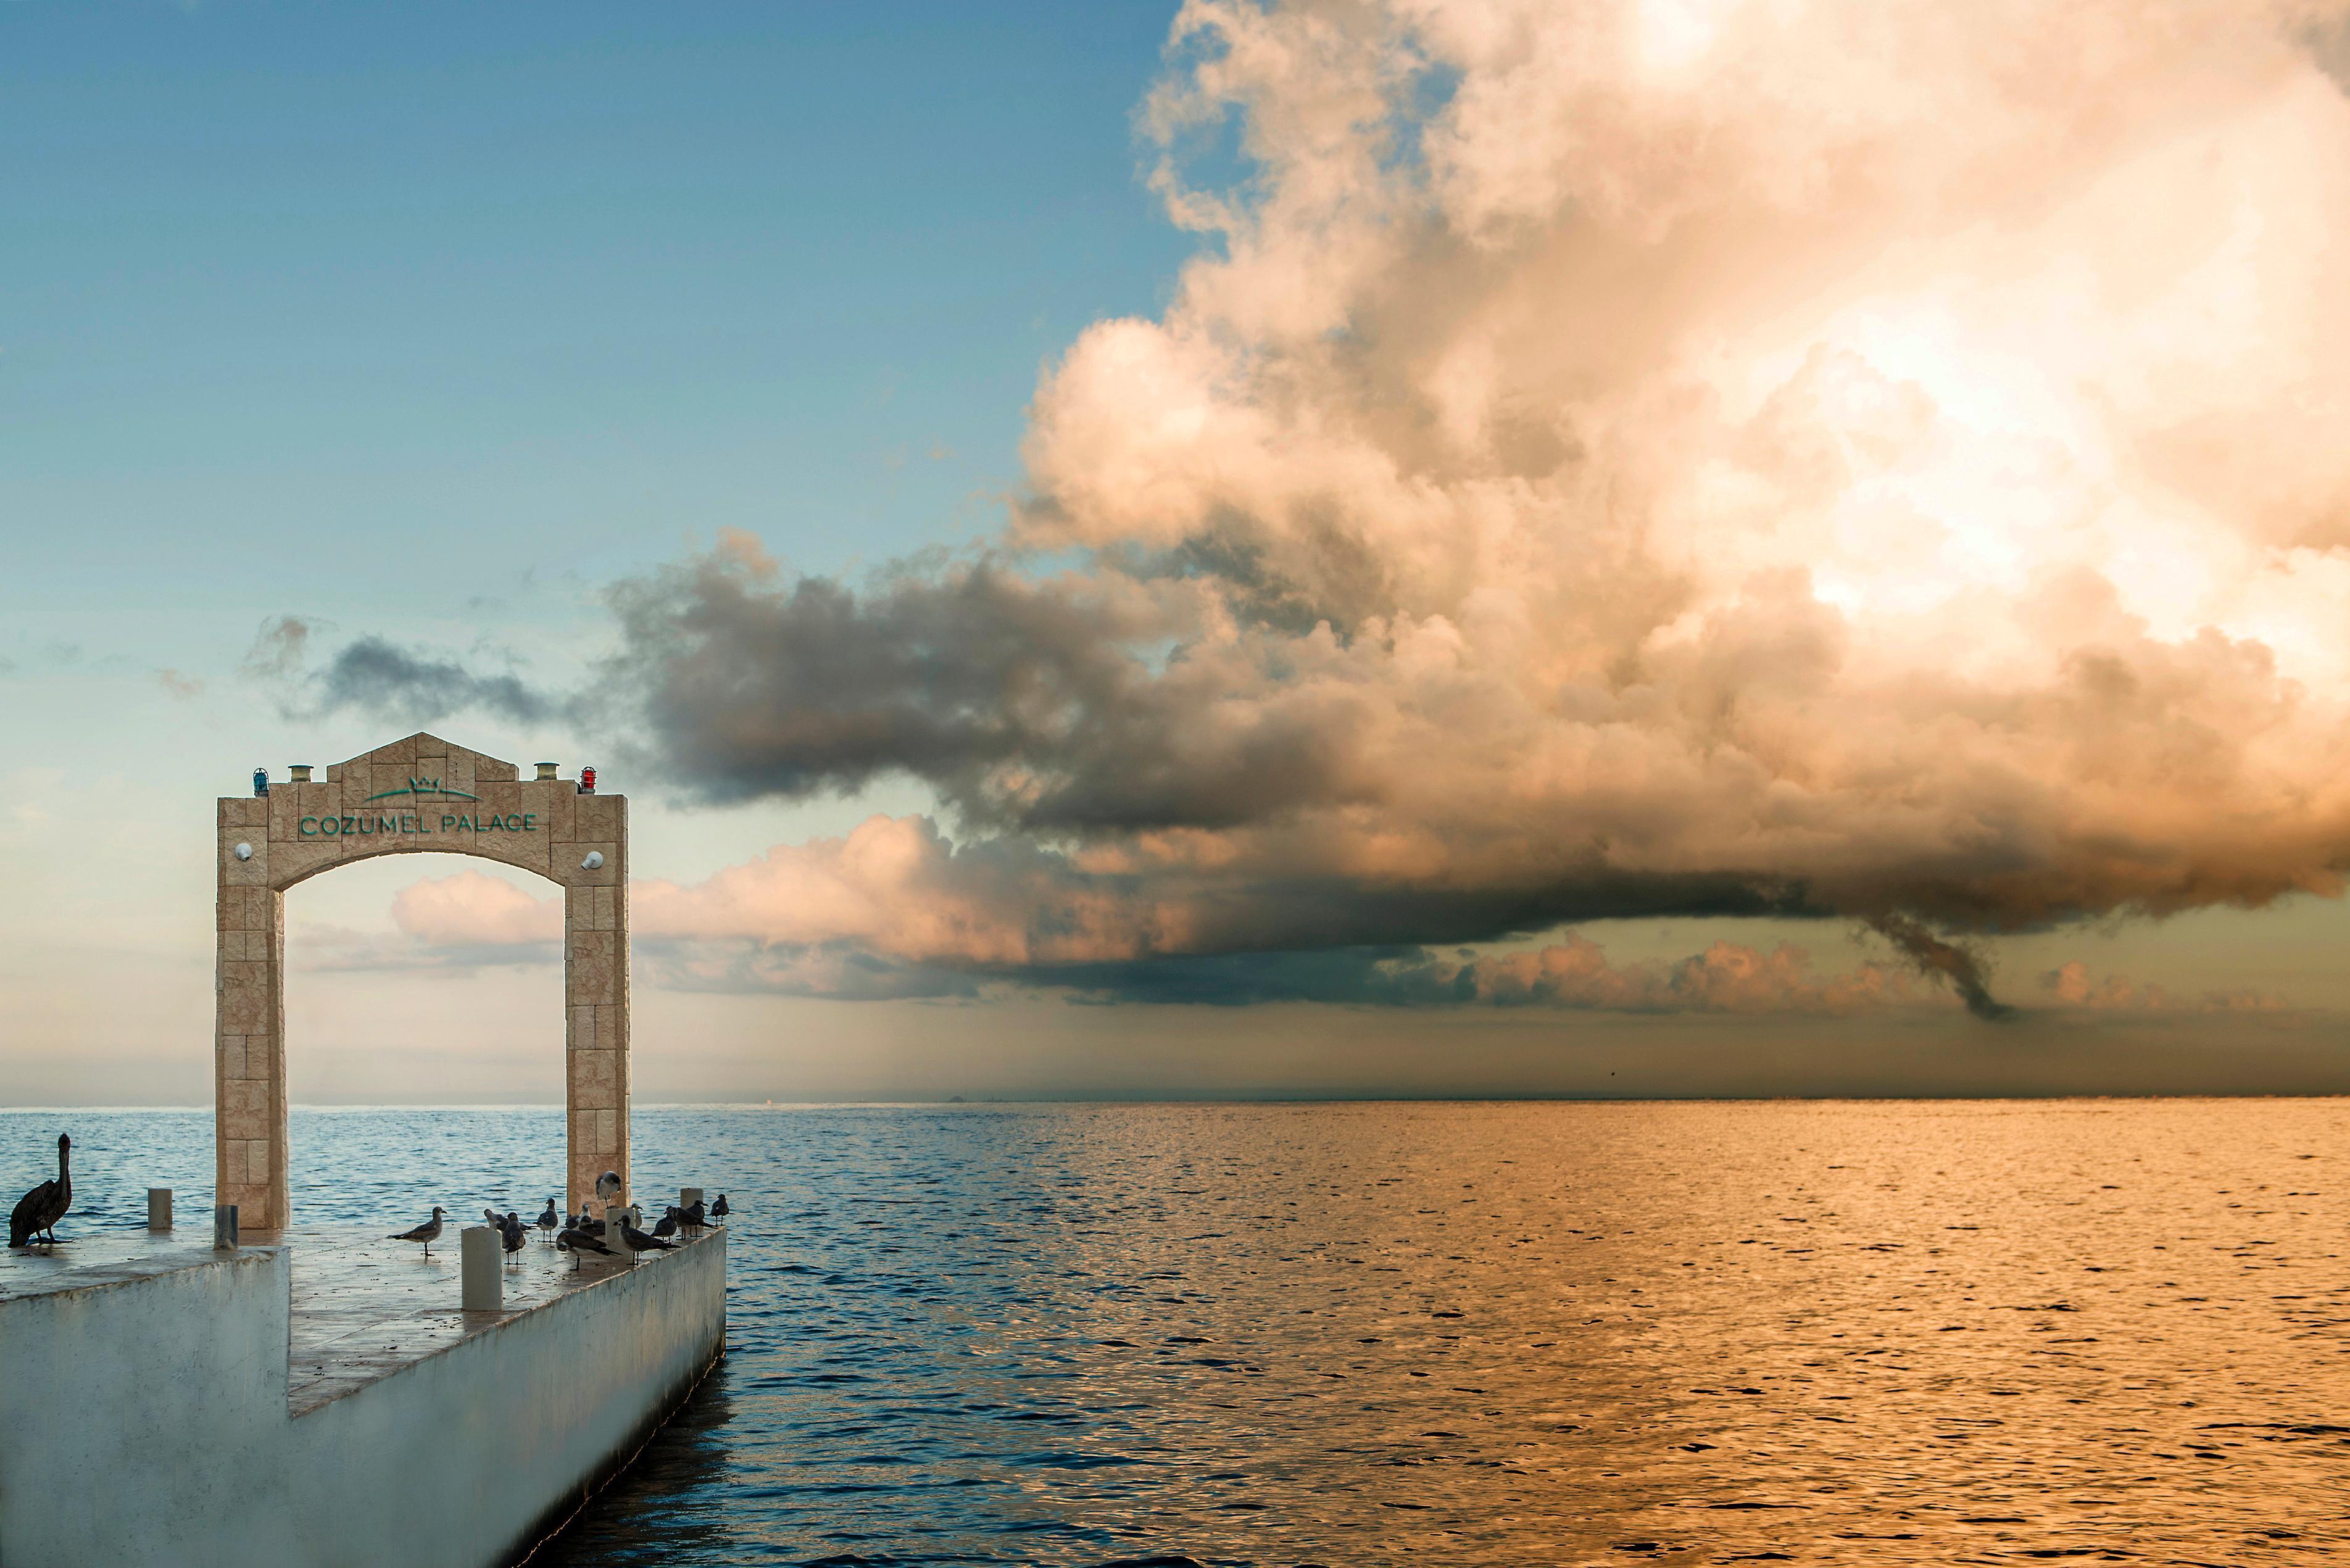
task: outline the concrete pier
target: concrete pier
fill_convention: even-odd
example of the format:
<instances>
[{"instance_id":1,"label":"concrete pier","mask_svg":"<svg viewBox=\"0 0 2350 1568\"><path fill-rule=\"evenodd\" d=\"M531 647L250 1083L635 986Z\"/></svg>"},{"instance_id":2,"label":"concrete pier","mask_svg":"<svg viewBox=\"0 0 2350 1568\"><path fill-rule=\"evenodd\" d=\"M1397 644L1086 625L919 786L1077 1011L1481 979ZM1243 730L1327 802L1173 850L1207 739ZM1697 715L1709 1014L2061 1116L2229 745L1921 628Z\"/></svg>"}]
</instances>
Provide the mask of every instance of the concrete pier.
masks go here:
<instances>
[{"instance_id":1,"label":"concrete pier","mask_svg":"<svg viewBox=\"0 0 2350 1568\"><path fill-rule=\"evenodd\" d=\"M358 1231L296 1230L231 1252L136 1230L83 1235L56 1251L0 1253L0 1335L9 1371L0 1386L0 1563L13 1568L91 1563L172 1565L333 1564L361 1568L485 1568L515 1560L556 1527L666 1419L723 1351L725 1243L723 1231L635 1266L598 1260L574 1275L569 1256L536 1242L504 1273L502 1310L467 1312L461 1306L461 1262Z\"/></svg>"}]
</instances>

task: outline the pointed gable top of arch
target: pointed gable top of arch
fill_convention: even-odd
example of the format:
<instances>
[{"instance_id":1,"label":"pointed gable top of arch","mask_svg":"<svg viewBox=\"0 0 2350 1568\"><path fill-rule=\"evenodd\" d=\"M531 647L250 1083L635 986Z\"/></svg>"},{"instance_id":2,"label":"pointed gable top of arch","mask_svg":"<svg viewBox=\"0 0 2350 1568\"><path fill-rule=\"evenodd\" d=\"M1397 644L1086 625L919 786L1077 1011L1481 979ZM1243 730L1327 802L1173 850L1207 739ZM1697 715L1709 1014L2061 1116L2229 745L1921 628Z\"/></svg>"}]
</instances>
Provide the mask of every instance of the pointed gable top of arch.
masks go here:
<instances>
[{"instance_id":1,"label":"pointed gable top of arch","mask_svg":"<svg viewBox=\"0 0 2350 1568\"><path fill-rule=\"evenodd\" d=\"M521 777L517 764L473 751L425 732L421 732L327 767L327 783L340 783L366 769L371 780L375 770L386 769L451 784L462 780L468 794L474 784L515 783Z\"/></svg>"},{"instance_id":2,"label":"pointed gable top of arch","mask_svg":"<svg viewBox=\"0 0 2350 1568\"><path fill-rule=\"evenodd\" d=\"M536 872L565 886L624 886L627 857L626 798L616 794L581 794L576 779L552 776L524 778L517 764L421 732L327 766L324 778L275 783L266 797L221 799L219 821L224 885L286 888L334 866L387 854L439 852L477 856Z\"/></svg>"}]
</instances>

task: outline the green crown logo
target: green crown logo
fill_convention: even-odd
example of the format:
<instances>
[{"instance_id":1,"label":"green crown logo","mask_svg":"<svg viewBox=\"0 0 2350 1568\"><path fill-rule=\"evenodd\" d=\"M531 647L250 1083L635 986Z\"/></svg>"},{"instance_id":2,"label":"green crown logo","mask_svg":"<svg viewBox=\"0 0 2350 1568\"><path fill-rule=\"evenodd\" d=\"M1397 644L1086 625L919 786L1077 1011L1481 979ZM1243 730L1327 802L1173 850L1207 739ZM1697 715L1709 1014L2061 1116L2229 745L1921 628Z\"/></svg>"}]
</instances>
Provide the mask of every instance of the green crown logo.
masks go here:
<instances>
[{"instance_id":1,"label":"green crown logo","mask_svg":"<svg viewBox=\"0 0 2350 1568\"><path fill-rule=\"evenodd\" d=\"M422 795L432 794L466 800L478 800L480 796L446 787L440 779L410 777L405 786L379 793L365 798L369 802L402 795Z\"/></svg>"}]
</instances>

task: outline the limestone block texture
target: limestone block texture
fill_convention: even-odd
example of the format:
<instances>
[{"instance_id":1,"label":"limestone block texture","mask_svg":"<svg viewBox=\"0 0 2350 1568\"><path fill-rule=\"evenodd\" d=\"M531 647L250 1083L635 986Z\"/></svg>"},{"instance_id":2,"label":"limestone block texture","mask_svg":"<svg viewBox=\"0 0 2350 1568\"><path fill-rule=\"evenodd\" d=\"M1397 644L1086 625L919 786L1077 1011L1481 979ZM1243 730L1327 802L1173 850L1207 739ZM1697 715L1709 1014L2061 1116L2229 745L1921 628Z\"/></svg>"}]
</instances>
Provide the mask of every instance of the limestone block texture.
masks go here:
<instances>
[{"instance_id":1,"label":"limestone block texture","mask_svg":"<svg viewBox=\"0 0 2350 1568\"><path fill-rule=\"evenodd\" d=\"M338 866L390 854L439 852L468 855L528 869L563 887L566 900L565 1007L567 1023L567 1203L574 1211L589 1199L600 1173L617 1169L629 1193L629 837L626 797L580 794L573 779L524 779L517 766L421 732L328 767L319 782L274 784L267 798L222 797L217 804L215 1093L217 1202L238 1205L243 1230L274 1230L288 1223L289 1181L284 998L284 896L289 888Z\"/></svg>"}]
</instances>

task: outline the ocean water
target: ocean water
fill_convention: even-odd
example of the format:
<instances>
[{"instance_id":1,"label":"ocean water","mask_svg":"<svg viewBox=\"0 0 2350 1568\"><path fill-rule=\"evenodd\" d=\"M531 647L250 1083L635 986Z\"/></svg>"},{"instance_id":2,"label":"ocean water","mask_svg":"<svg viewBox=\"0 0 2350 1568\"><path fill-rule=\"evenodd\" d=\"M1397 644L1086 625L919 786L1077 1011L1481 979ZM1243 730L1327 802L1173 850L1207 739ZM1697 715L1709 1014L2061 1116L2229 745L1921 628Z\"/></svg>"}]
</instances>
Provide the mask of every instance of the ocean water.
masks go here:
<instances>
[{"instance_id":1,"label":"ocean water","mask_svg":"<svg viewBox=\"0 0 2350 1568\"><path fill-rule=\"evenodd\" d=\"M729 1355L691 1406L539 1561L555 1563L2321 1563L2350 1543L2350 1100L639 1108L639 1192L698 1184L733 1196ZM428 1209L536 1208L559 1179L561 1117L555 1110L297 1110L293 1166L299 1218L392 1227ZM44 1174L57 1131L76 1135L77 1225L137 1225L150 1183L208 1205L209 1113L0 1112L0 1171L16 1190Z\"/></svg>"}]
</instances>

